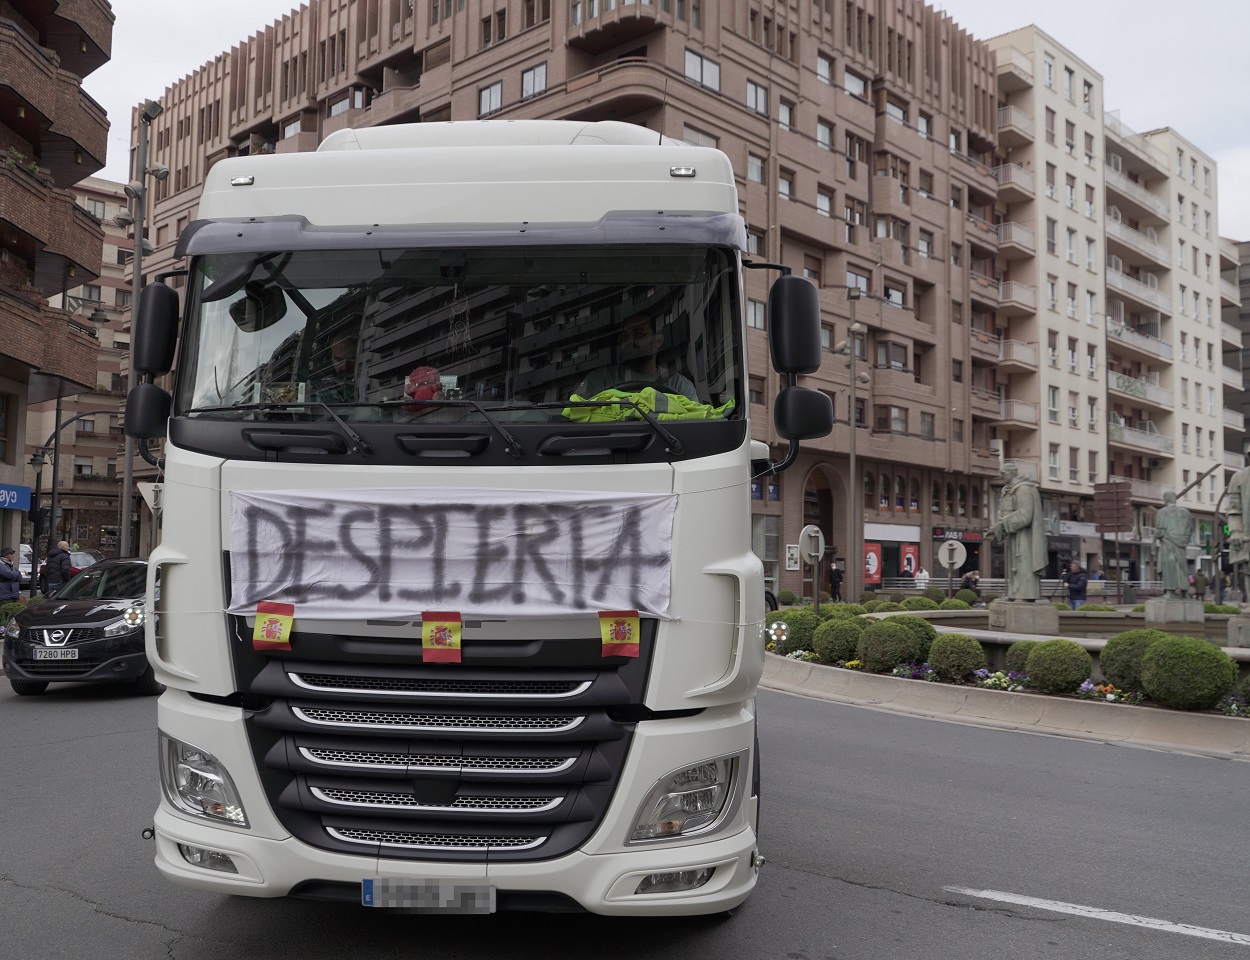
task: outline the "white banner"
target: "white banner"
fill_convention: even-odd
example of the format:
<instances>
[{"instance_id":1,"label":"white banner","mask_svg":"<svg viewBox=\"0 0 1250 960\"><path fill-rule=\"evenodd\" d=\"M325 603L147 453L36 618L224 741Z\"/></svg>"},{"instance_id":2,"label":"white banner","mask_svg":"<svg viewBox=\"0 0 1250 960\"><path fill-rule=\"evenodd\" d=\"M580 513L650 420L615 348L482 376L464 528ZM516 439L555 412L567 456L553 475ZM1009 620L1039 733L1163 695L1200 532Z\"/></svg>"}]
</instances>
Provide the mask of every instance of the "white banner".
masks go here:
<instances>
[{"instance_id":1,"label":"white banner","mask_svg":"<svg viewBox=\"0 0 1250 960\"><path fill-rule=\"evenodd\" d=\"M672 525L677 496L584 492L436 488L399 489L298 490L230 493L231 614L251 615L260 600L295 604L295 616L322 619L397 619L414 617L424 610L454 610L468 617L541 617L608 609L637 609L642 615L669 619Z\"/></svg>"}]
</instances>

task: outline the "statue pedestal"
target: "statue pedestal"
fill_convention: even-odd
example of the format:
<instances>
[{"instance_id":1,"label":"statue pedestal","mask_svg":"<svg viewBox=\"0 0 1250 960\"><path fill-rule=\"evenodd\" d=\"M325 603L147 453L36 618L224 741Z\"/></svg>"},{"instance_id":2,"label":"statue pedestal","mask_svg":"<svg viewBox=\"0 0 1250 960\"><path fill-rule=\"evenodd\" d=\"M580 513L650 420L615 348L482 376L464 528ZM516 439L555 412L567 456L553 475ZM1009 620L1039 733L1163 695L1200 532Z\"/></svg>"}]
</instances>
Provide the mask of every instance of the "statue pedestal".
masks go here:
<instances>
[{"instance_id":1,"label":"statue pedestal","mask_svg":"<svg viewBox=\"0 0 1250 960\"><path fill-rule=\"evenodd\" d=\"M1198 626L1197 636L1201 636L1204 619L1203 602L1195 600L1188 600L1167 596L1148 599L1145 603L1145 622L1147 627L1172 631L1184 630L1191 626Z\"/></svg>"},{"instance_id":2,"label":"statue pedestal","mask_svg":"<svg viewBox=\"0 0 1250 960\"><path fill-rule=\"evenodd\" d=\"M989 604L989 629L1009 633L1044 635L1053 638L1059 635L1059 610L1048 601L1039 602L996 599Z\"/></svg>"},{"instance_id":3,"label":"statue pedestal","mask_svg":"<svg viewBox=\"0 0 1250 960\"><path fill-rule=\"evenodd\" d=\"M1229 619L1227 626L1227 647L1250 647L1250 616L1240 615Z\"/></svg>"}]
</instances>

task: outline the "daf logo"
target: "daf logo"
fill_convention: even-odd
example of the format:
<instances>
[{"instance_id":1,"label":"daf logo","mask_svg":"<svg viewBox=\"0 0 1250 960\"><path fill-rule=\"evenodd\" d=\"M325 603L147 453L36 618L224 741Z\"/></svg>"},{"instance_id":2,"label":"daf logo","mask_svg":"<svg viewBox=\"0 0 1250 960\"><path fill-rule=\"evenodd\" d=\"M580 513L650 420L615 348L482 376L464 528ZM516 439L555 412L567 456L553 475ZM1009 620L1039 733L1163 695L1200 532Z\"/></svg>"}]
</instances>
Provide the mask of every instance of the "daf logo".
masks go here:
<instances>
[{"instance_id":1,"label":"daf logo","mask_svg":"<svg viewBox=\"0 0 1250 960\"><path fill-rule=\"evenodd\" d=\"M65 644L68 639L68 631L58 629L54 630L45 630L45 645L54 646L60 646Z\"/></svg>"}]
</instances>

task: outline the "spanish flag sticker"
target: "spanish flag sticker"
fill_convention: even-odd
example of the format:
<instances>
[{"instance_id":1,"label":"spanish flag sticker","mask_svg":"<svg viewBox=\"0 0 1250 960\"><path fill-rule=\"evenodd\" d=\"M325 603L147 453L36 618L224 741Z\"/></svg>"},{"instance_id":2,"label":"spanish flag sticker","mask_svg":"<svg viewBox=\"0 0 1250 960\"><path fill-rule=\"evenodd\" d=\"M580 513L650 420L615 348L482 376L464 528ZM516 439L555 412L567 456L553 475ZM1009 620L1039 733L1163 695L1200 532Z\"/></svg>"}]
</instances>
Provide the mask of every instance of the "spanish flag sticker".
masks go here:
<instances>
[{"instance_id":1,"label":"spanish flag sticker","mask_svg":"<svg viewBox=\"0 0 1250 960\"><path fill-rule=\"evenodd\" d=\"M422 612L422 636L423 662L432 662L461 663L461 615L456 612L431 612Z\"/></svg>"},{"instance_id":2,"label":"spanish flag sticker","mask_svg":"<svg viewBox=\"0 0 1250 960\"><path fill-rule=\"evenodd\" d=\"M253 635L253 645L255 650L291 650L291 639L294 611L294 605L290 604L261 601L257 604L255 624Z\"/></svg>"},{"instance_id":3,"label":"spanish flag sticker","mask_svg":"<svg viewBox=\"0 0 1250 960\"><path fill-rule=\"evenodd\" d=\"M602 657L618 656L639 657L640 622L638 610L627 611L603 611L599 613L602 644Z\"/></svg>"}]
</instances>

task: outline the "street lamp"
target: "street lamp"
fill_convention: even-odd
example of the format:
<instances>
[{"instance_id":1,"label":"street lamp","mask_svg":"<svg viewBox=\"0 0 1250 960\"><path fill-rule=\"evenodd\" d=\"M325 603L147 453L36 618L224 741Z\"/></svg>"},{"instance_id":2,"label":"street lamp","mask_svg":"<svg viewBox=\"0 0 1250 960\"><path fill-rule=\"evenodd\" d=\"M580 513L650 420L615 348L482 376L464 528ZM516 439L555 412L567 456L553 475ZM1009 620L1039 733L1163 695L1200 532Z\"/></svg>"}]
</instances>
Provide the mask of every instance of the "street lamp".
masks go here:
<instances>
[{"instance_id":1,"label":"street lamp","mask_svg":"<svg viewBox=\"0 0 1250 960\"><path fill-rule=\"evenodd\" d=\"M147 100L139 113L138 139L135 165L136 177L124 186L124 191L133 202L133 210L126 219L132 218L135 229L131 306L132 332L134 311L139 301L142 284L142 257L152 249L144 236L147 193L145 178L150 176L159 181L167 178L170 170L162 164L148 165L150 124L163 112L163 108L157 101ZM131 556L131 527L134 450L134 440L127 434L125 438L123 482L121 493L122 504L121 527L119 534L119 557ZM126 369L125 393L129 392L131 374L129 362Z\"/></svg>"},{"instance_id":2,"label":"street lamp","mask_svg":"<svg viewBox=\"0 0 1250 960\"><path fill-rule=\"evenodd\" d=\"M34 597L38 573L39 561L39 519L42 469L46 462L44 449L40 448L34 452L28 462L35 472L35 482L31 515L32 521L31 556L31 580L29 590L29 596Z\"/></svg>"},{"instance_id":3,"label":"street lamp","mask_svg":"<svg viewBox=\"0 0 1250 960\"><path fill-rule=\"evenodd\" d=\"M850 430L850 440L846 454L850 477L848 484L850 512L846 520L850 543L843 582L851 602L859 602L859 595L855 588L859 586L860 572L864 570L864 548L861 544L860 520L865 511L858 503L865 487L860 483L855 461L855 422L856 408L855 391L859 384L868 384L870 377L863 371L855 372L855 361L858 357L859 336L864 333L864 324L855 319L855 308L859 303L861 291L858 286L847 286L846 291L846 303L850 307L851 323L845 340L839 344L834 351L846 355L846 363L850 368L850 408L846 417Z\"/></svg>"}]
</instances>

